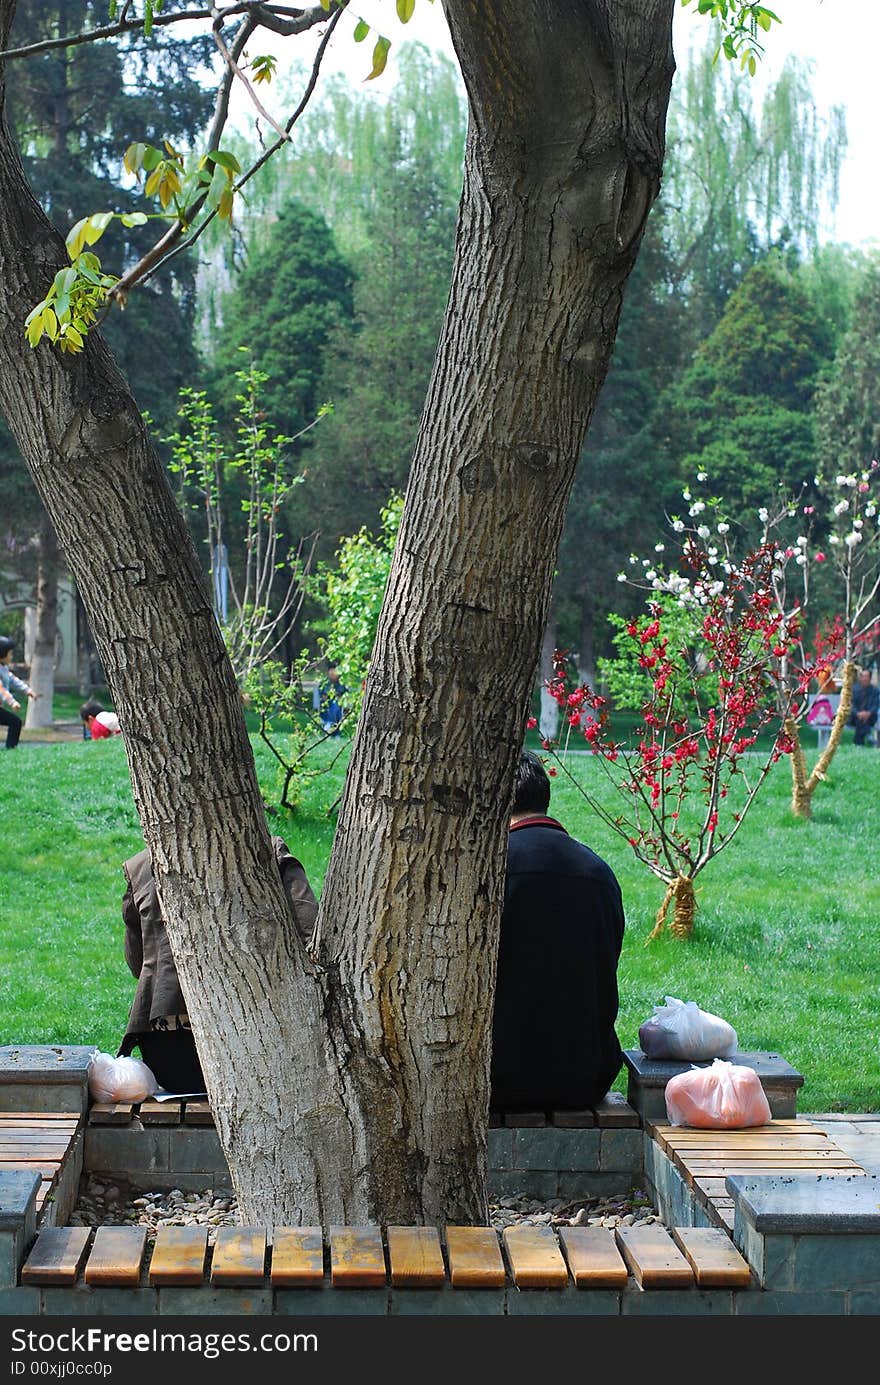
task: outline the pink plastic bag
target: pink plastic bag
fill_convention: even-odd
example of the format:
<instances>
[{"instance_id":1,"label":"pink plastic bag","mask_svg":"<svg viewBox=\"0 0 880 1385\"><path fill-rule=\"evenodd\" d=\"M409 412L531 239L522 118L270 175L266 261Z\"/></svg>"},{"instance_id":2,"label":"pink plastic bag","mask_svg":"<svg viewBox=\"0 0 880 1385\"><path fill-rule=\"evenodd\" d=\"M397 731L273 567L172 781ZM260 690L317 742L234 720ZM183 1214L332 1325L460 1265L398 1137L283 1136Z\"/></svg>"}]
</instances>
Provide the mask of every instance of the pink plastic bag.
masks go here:
<instances>
[{"instance_id":1,"label":"pink plastic bag","mask_svg":"<svg viewBox=\"0 0 880 1385\"><path fill-rule=\"evenodd\" d=\"M665 1090L667 1115L671 1125L701 1128L743 1128L763 1125L771 1121L771 1111L758 1074L751 1068L716 1059L709 1068L693 1068L670 1079Z\"/></svg>"}]
</instances>

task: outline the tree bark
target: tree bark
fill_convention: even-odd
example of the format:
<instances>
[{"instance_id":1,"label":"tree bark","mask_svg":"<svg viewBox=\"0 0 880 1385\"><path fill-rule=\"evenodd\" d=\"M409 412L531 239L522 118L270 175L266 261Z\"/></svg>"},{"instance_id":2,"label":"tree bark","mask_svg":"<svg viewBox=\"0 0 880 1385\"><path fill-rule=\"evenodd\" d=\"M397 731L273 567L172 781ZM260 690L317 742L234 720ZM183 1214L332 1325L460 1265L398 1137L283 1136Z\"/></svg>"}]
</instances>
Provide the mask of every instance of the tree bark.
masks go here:
<instances>
[{"instance_id":1,"label":"tree bark","mask_svg":"<svg viewBox=\"0 0 880 1385\"><path fill-rule=\"evenodd\" d=\"M792 781L792 793L791 808L795 816L808 821L812 816L812 797L819 783L824 782L831 762L842 739L843 732L848 723L852 705L852 694L856 671L856 664L850 660L844 664L840 699L826 746L820 755L810 775L806 775L806 765L798 727L794 722L786 723L786 729L795 746L791 759Z\"/></svg>"},{"instance_id":2,"label":"tree bark","mask_svg":"<svg viewBox=\"0 0 880 1385\"><path fill-rule=\"evenodd\" d=\"M45 513L40 524L38 563L35 602L35 627L33 656L29 671L29 683L38 695L37 699L28 699L25 727L29 729L50 727L53 723L53 704L57 643L57 623L59 556L57 540L49 516Z\"/></svg>"},{"instance_id":3,"label":"tree bark","mask_svg":"<svg viewBox=\"0 0 880 1385\"><path fill-rule=\"evenodd\" d=\"M545 741L555 741L559 728L559 708L556 701L547 690L546 683L554 676L554 656L557 649L557 624L551 601L542 638L539 662L540 702L539 731Z\"/></svg>"},{"instance_id":4,"label":"tree bark","mask_svg":"<svg viewBox=\"0 0 880 1385\"><path fill-rule=\"evenodd\" d=\"M28 192L4 126L0 136L0 402L53 520L83 597L124 732L134 791L223 1143L245 1219L254 1223L484 1221L489 1049L507 817L567 498L584 432L610 359L625 285L659 181L672 62L672 0L445 0L472 112L453 280L321 904L312 958L306 955L283 906L236 688L189 540L137 410L97 333L79 358L60 357L45 343L32 353L22 341L22 320L64 262L63 248ZM0 0L0 41L5 39L14 0Z\"/></svg>"}]
</instances>

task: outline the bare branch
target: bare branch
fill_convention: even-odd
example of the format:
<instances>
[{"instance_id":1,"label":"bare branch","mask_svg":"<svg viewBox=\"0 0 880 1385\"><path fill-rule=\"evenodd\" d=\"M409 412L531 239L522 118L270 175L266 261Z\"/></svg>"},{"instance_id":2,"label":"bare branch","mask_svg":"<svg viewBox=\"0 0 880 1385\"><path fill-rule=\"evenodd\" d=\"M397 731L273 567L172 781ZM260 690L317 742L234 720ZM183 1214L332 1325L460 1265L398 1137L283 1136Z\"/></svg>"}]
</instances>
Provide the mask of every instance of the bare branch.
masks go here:
<instances>
[{"instance_id":1,"label":"bare branch","mask_svg":"<svg viewBox=\"0 0 880 1385\"><path fill-rule=\"evenodd\" d=\"M153 27L164 27L186 21L221 18L222 22L237 15L261 13L257 23L276 32L291 35L303 32L328 18L326 11L321 6L306 10L268 4L265 0L241 0L219 10L213 7L192 9L153 17ZM17 48L0 51L0 60L31 57L55 49L73 47L114 37L144 28L145 18L126 18L129 4L125 4L119 21L101 28L41 41ZM280 16L291 16L287 20Z\"/></svg>"}]
</instances>

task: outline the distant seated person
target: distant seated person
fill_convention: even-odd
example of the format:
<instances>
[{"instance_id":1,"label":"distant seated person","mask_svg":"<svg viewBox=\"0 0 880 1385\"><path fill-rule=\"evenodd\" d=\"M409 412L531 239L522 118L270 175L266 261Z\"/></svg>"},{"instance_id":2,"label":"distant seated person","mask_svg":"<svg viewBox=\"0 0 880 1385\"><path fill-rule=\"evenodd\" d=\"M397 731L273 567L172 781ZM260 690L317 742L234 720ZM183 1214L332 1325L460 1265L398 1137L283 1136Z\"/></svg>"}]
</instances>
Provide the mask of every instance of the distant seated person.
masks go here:
<instances>
[{"instance_id":1,"label":"distant seated person","mask_svg":"<svg viewBox=\"0 0 880 1385\"><path fill-rule=\"evenodd\" d=\"M202 1070L161 909L148 850L143 850L123 864L126 886L121 909L125 926L124 947L126 962L138 982L119 1055L129 1056L137 1046L145 1063L152 1070L161 1088L168 1092L189 1093L206 1091ZM311 938L317 915L317 902L303 867L279 836L270 839L294 924L305 943Z\"/></svg>"},{"instance_id":2,"label":"distant seated person","mask_svg":"<svg viewBox=\"0 0 880 1385\"><path fill-rule=\"evenodd\" d=\"M341 680L338 668L333 664L329 664L326 679L318 688L318 709L323 730L332 735L340 735L340 725L345 714L345 710L342 699L348 690Z\"/></svg>"},{"instance_id":3,"label":"distant seated person","mask_svg":"<svg viewBox=\"0 0 880 1385\"><path fill-rule=\"evenodd\" d=\"M117 713L105 710L100 702L93 698L84 703L80 709L80 716L83 723L83 733L85 739L100 739L120 734L121 730Z\"/></svg>"},{"instance_id":4,"label":"distant seated person","mask_svg":"<svg viewBox=\"0 0 880 1385\"><path fill-rule=\"evenodd\" d=\"M620 888L611 868L590 849L571 838L557 819L547 816L551 783L538 755L523 751L518 769L508 842L506 885L500 936L493 1029L490 1109L495 1112L571 1110L589 1109L604 1098L620 1070L623 1056L615 1029L619 1006L617 968L625 928Z\"/></svg>"},{"instance_id":5,"label":"distant seated person","mask_svg":"<svg viewBox=\"0 0 880 1385\"><path fill-rule=\"evenodd\" d=\"M854 745L863 746L866 742L867 735L876 724L880 705L880 690L872 683L870 669L860 669L852 693L851 712L848 725L855 728L853 741Z\"/></svg>"}]
</instances>

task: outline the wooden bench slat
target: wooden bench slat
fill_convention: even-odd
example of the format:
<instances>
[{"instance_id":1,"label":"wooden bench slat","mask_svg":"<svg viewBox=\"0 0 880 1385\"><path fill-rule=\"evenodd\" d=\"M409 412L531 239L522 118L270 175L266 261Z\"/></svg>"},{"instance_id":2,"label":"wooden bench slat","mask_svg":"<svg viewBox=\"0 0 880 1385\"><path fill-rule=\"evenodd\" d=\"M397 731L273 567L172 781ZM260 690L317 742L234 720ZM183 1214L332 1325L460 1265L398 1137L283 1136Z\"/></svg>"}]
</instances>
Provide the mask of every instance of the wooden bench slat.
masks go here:
<instances>
[{"instance_id":1,"label":"wooden bench slat","mask_svg":"<svg viewBox=\"0 0 880 1385\"><path fill-rule=\"evenodd\" d=\"M640 1118L637 1111L630 1105L622 1094L610 1091L594 1108L597 1126L608 1128L633 1128L640 1126Z\"/></svg>"},{"instance_id":2,"label":"wooden bench slat","mask_svg":"<svg viewBox=\"0 0 880 1385\"><path fill-rule=\"evenodd\" d=\"M79 1125L79 1120L74 1115L69 1115L63 1120L58 1116L29 1116L27 1111L0 1111L0 1130L47 1130L51 1133L67 1132L74 1135Z\"/></svg>"},{"instance_id":3,"label":"wooden bench slat","mask_svg":"<svg viewBox=\"0 0 880 1385\"><path fill-rule=\"evenodd\" d=\"M7 1119L31 1121L40 1121L70 1123L78 1124L78 1118L70 1111L57 1112L39 1111L25 1111L12 1110L0 1112L0 1117Z\"/></svg>"},{"instance_id":4,"label":"wooden bench slat","mask_svg":"<svg viewBox=\"0 0 880 1385\"><path fill-rule=\"evenodd\" d=\"M140 1103L138 1114L144 1125L179 1125L181 1117L181 1101L175 1101L159 1102L150 1100L146 1100Z\"/></svg>"},{"instance_id":5,"label":"wooden bench slat","mask_svg":"<svg viewBox=\"0 0 880 1385\"><path fill-rule=\"evenodd\" d=\"M612 1230L599 1226L565 1227L560 1229L559 1235L572 1277L578 1288L624 1288L628 1279L628 1271L619 1250Z\"/></svg>"},{"instance_id":6,"label":"wooden bench slat","mask_svg":"<svg viewBox=\"0 0 880 1385\"><path fill-rule=\"evenodd\" d=\"M674 1227L672 1231L673 1239L684 1254L693 1271L698 1287L748 1287L752 1281L749 1265L734 1246L726 1232L716 1228Z\"/></svg>"},{"instance_id":7,"label":"wooden bench slat","mask_svg":"<svg viewBox=\"0 0 880 1385\"><path fill-rule=\"evenodd\" d=\"M666 1229L655 1224L643 1226L620 1226L615 1229L616 1239L625 1261L641 1288L684 1288L694 1285L694 1276L691 1267L674 1242Z\"/></svg>"},{"instance_id":8,"label":"wooden bench slat","mask_svg":"<svg viewBox=\"0 0 880 1385\"><path fill-rule=\"evenodd\" d=\"M594 1128L597 1123L595 1112L591 1109L578 1111L551 1111L550 1116L551 1124L558 1128L568 1128L585 1129Z\"/></svg>"},{"instance_id":9,"label":"wooden bench slat","mask_svg":"<svg viewBox=\"0 0 880 1385\"><path fill-rule=\"evenodd\" d=\"M203 1126L214 1126L214 1120L210 1105L207 1100L188 1099L184 1102L183 1119L185 1124Z\"/></svg>"},{"instance_id":10,"label":"wooden bench slat","mask_svg":"<svg viewBox=\"0 0 880 1385\"><path fill-rule=\"evenodd\" d=\"M135 1108L133 1103L94 1103L89 1110L89 1123L95 1125L112 1125L127 1124L132 1120Z\"/></svg>"},{"instance_id":11,"label":"wooden bench slat","mask_svg":"<svg viewBox=\"0 0 880 1385\"><path fill-rule=\"evenodd\" d=\"M278 1287L305 1287L319 1285L324 1281L323 1233L320 1227L303 1227L299 1228L276 1228L273 1235L270 1277L272 1285Z\"/></svg>"},{"instance_id":12,"label":"wooden bench slat","mask_svg":"<svg viewBox=\"0 0 880 1385\"><path fill-rule=\"evenodd\" d=\"M503 1113L503 1125L508 1128L542 1128L548 1124L546 1112L529 1111L523 1112Z\"/></svg>"},{"instance_id":13,"label":"wooden bench slat","mask_svg":"<svg viewBox=\"0 0 880 1385\"><path fill-rule=\"evenodd\" d=\"M176 1285L193 1286L203 1284L207 1247L207 1228L198 1226L178 1227L161 1226L158 1230L149 1267L149 1284L154 1285Z\"/></svg>"},{"instance_id":14,"label":"wooden bench slat","mask_svg":"<svg viewBox=\"0 0 880 1385\"><path fill-rule=\"evenodd\" d=\"M446 1226L445 1237L450 1270L450 1281L453 1289L480 1288L490 1289L506 1287L506 1273L497 1234L492 1228L475 1226Z\"/></svg>"},{"instance_id":15,"label":"wooden bench slat","mask_svg":"<svg viewBox=\"0 0 880 1385\"><path fill-rule=\"evenodd\" d=\"M377 1288L386 1286L387 1274L382 1239L379 1229L373 1226L357 1227L336 1227L329 1227L331 1266L331 1280L335 1287Z\"/></svg>"},{"instance_id":16,"label":"wooden bench slat","mask_svg":"<svg viewBox=\"0 0 880 1385\"><path fill-rule=\"evenodd\" d=\"M518 1288L562 1289L568 1285L568 1268L560 1250L555 1235L549 1226L536 1226L521 1225L504 1228L502 1235L514 1282Z\"/></svg>"},{"instance_id":17,"label":"wooden bench slat","mask_svg":"<svg viewBox=\"0 0 880 1385\"><path fill-rule=\"evenodd\" d=\"M217 1232L211 1267L211 1283L221 1285L244 1285L262 1282L265 1274L266 1234L255 1228L231 1227L220 1227Z\"/></svg>"},{"instance_id":18,"label":"wooden bench slat","mask_svg":"<svg viewBox=\"0 0 880 1385\"><path fill-rule=\"evenodd\" d=\"M15 1160L7 1160L0 1157L0 1168L7 1170L20 1170L28 1172L38 1172L42 1178L54 1181L60 1170L61 1165L60 1161L35 1162Z\"/></svg>"},{"instance_id":19,"label":"wooden bench slat","mask_svg":"<svg viewBox=\"0 0 880 1385\"><path fill-rule=\"evenodd\" d=\"M33 1246L22 1267L21 1282L25 1284L70 1285L75 1283L86 1254L92 1228L84 1227L46 1227L39 1232Z\"/></svg>"},{"instance_id":20,"label":"wooden bench slat","mask_svg":"<svg viewBox=\"0 0 880 1385\"><path fill-rule=\"evenodd\" d=\"M93 1245L84 1272L85 1283L123 1287L137 1287L140 1282L147 1238L146 1229L138 1227L106 1226L97 1227Z\"/></svg>"},{"instance_id":21,"label":"wooden bench slat","mask_svg":"<svg viewBox=\"0 0 880 1385\"><path fill-rule=\"evenodd\" d=\"M441 1288L445 1282L445 1267L438 1233L435 1227L413 1227L387 1226L387 1237L392 1285L397 1287L420 1288Z\"/></svg>"}]
</instances>

